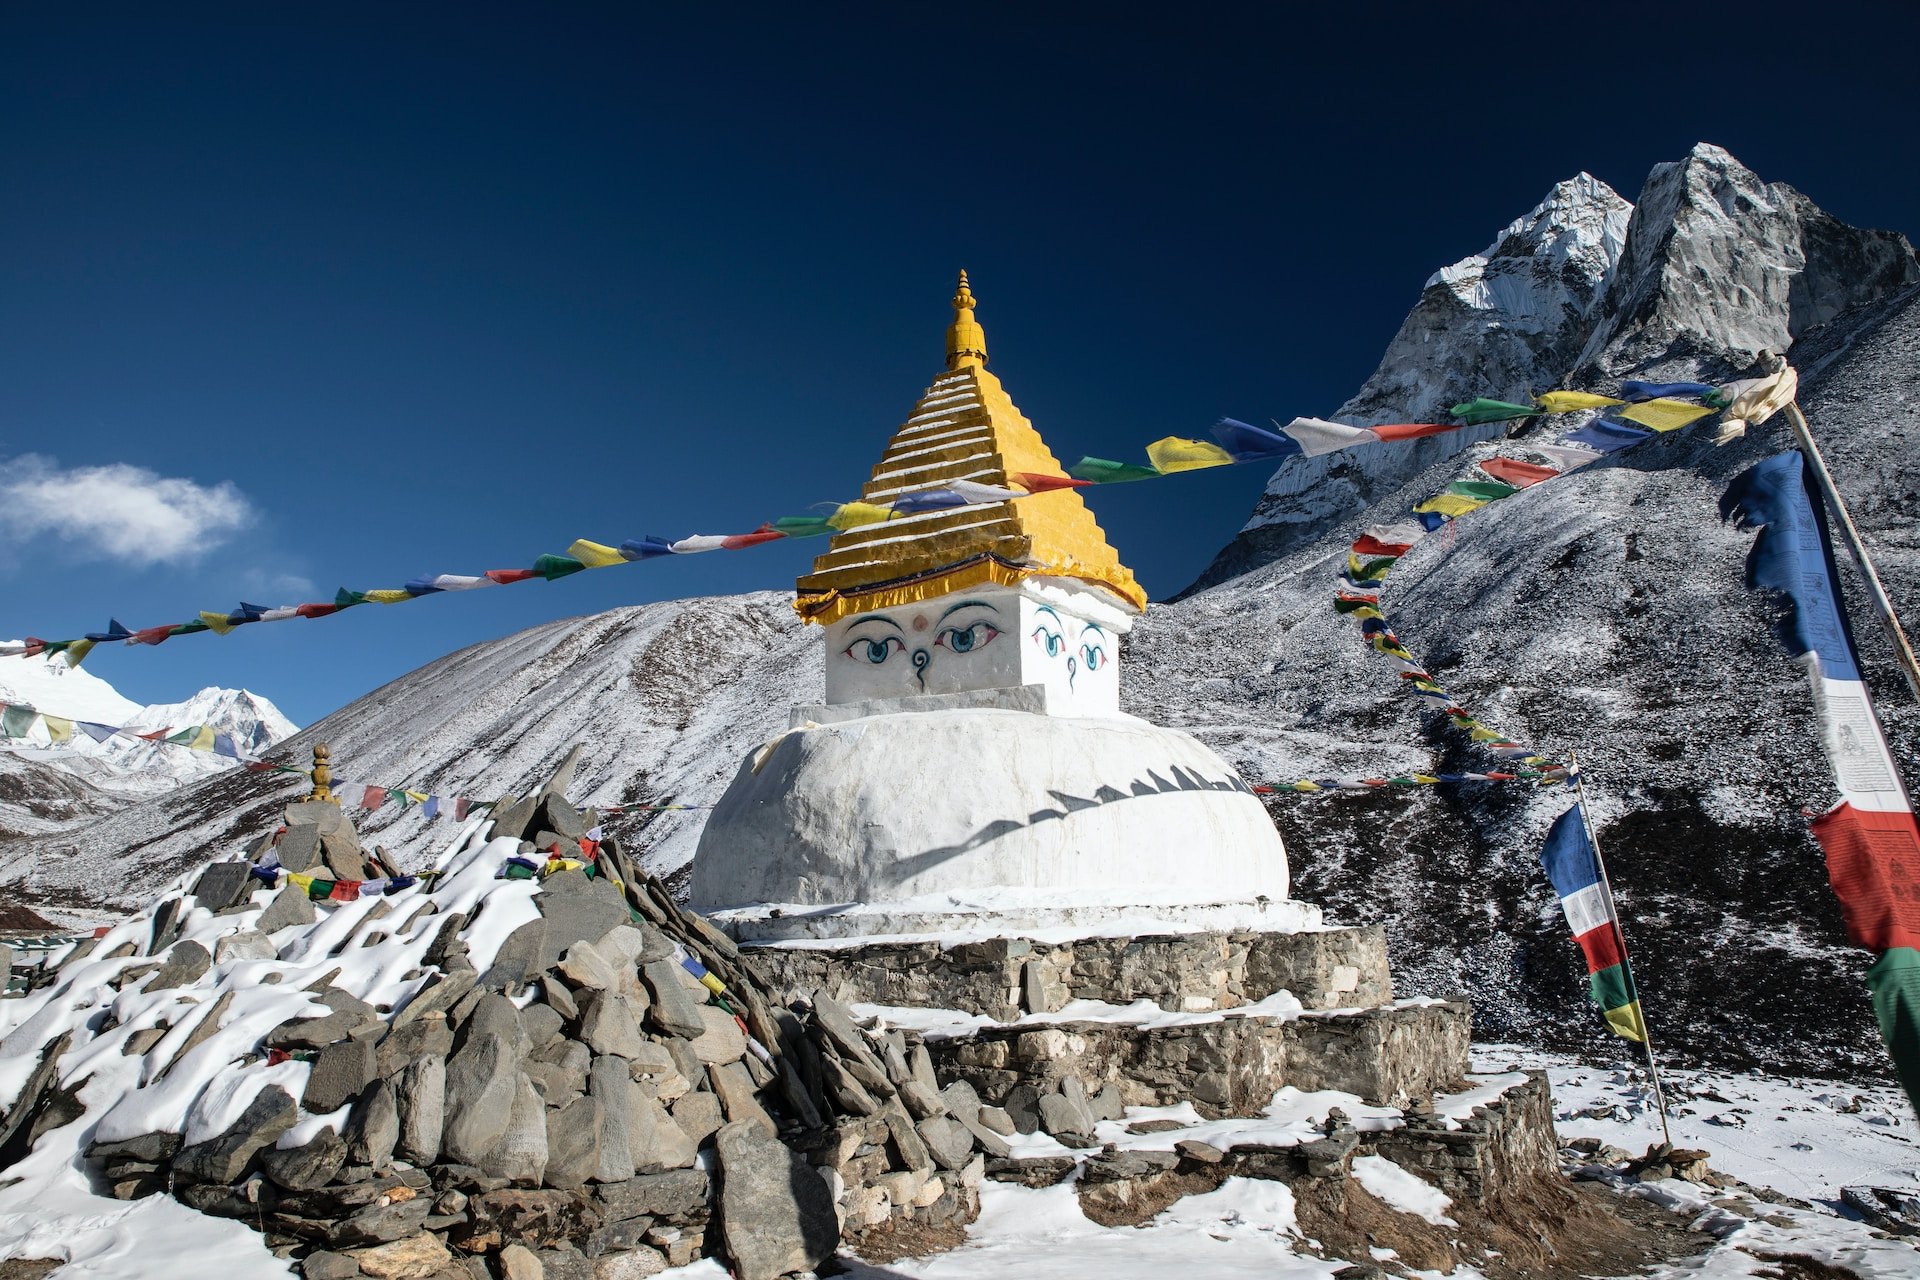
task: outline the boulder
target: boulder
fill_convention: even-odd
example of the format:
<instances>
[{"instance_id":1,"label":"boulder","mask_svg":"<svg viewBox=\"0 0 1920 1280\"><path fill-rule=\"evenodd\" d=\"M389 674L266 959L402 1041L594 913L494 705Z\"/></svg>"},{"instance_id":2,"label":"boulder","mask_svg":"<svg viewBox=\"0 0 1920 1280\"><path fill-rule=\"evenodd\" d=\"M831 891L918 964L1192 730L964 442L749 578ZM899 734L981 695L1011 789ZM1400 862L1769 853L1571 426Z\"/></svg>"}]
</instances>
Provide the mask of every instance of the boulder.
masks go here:
<instances>
[{"instance_id":1,"label":"boulder","mask_svg":"<svg viewBox=\"0 0 1920 1280\"><path fill-rule=\"evenodd\" d=\"M625 1181L602 1184L593 1189L593 1197L605 1222L613 1222L642 1217L665 1220L683 1220L706 1211L709 1183L707 1174L696 1167L654 1174L637 1176Z\"/></svg>"},{"instance_id":2,"label":"boulder","mask_svg":"<svg viewBox=\"0 0 1920 1280\"><path fill-rule=\"evenodd\" d=\"M724 1125L715 1138L721 1176L720 1219L725 1249L740 1280L774 1280L790 1272L813 1270L833 1254L839 1242L839 1224L828 1185L795 1151L746 1123Z\"/></svg>"},{"instance_id":3,"label":"boulder","mask_svg":"<svg viewBox=\"0 0 1920 1280\"><path fill-rule=\"evenodd\" d=\"M682 1130L658 1101L647 1096L638 1084L629 1084L632 1094L632 1113L635 1123L629 1134L630 1148L638 1173L655 1173L684 1168L694 1163L697 1151L696 1143Z\"/></svg>"},{"instance_id":4,"label":"boulder","mask_svg":"<svg viewBox=\"0 0 1920 1280\"><path fill-rule=\"evenodd\" d=\"M650 1025L665 1034L691 1039L701 1036L706 1031L706 1024L700 1013L702 1002L694 998L680 978L683 968L670 960L658 960L645 963L639 974L652 1000L647 1015Z\"/></svg>"},{"instance_id":5,"label":"boulder","mask_svg":"<svg viewBox=\"0 0 1920 1280\"><path fill-rule=\"evenodd\" d=\"M418 1166L430 1163L439 1156L445 1115L446 1060L437 1054L423 1054L411 1060L401 1072L396 1090L399 1125L395 1149L406 1159Z\"/></svg>"},{"instance_id":6,"label":"boulder","mask_svg":"<svg viewBox=\"0 0 1920 1280\"><path fill-rule=\"evenodd\" d=\"M357 1274L380 1280L436 1280L450 1274L456 1275L453 1256L439 1236L427 1231L420 1234L363 1249L353 1250L348 1255L358 1267Z\"/></svg>"},{"instance_id":7,"label":"boulder","mask_svg":"<svg viewBox=\"0 0 1920 1280\"><path fill-rule=\"evenodd\" d=\"M304 824L290 826L275 845L276 855L281 866L288 872L299 873L309 872L320 859L322 834L318 826Z\"/></svg>"},{"instance_id":8,"label":"boulder","mask_svg":"<svg viewBox=\"0 0 1920 1280\"><path fill-rule=\"evenodd\" d=\"M519 1075L509 1043L495 1034L472 1038L447 1061L445 1077L445 1120L441 1145L443 1153L455 1162L477 1165L505 1132L511 1116Z\"/></svg>"},{"instance_id":9,"label":"boulder","mask_svg":"<svg viewBox=\"0 0 1920 1280\"><path fill-rule=\"evenodd\" d=\"M301 1263L301 1274L304 1280L356 1280L364 1274L354 1259L345 1254L324 1250L319 1250L307 1256Z\"/></svg>"},{"instance_id":10,"label":"boulder","mask_svg":"<svg viewBox=\"0 0 1920 1280\"><path fill-rule=\"evenodd\" d=\"M214 957L216 963L247 960L272 960L278 958L278 950L266 935L256 930L245 930L221 937L216 943Z\"/></svg>"},{"instance_id":11,"label":"boulder","mask_svg":"<svg viewBox=\"0 0 1920 1280\"><path fill-rule=\"evenodd\" d=\"M322 833L337 830L343 823L344 819L342 811L338 804L330 801L302 801L287 806L283 814L289 835L299 828L312 828Z\"/></svg>"},{"instance_id":12,"label":"boulder","mask_svg":"<svg viewBox=\"0 0 1920 1280\"><path fill-rule=\"evenodd\" d=\"M564 1020L561 1014L549 1005L536 1003L519 1010L520 1022L529 1043L530 1051L536 1052L550 1046L561 1036L564 1026Z\"/></svg>"},{"instance_id":13,"label":"boulder","mask_svg":"<svg viewBox=\"0 0 1920 1280\"><path fill-rule=\"evenodd\" d=\"M250 864L239 861L213 863L205 868L195 883L191 893L201 907L218 912L239 903L246 897L255 881L251 874Z\"/></svg>"},{"instance_id":14,"label":"boulder","mask_svg":"<svg viewBox=\"0 0 1920 1280\"><path fill-rule=\"evenodd\" d=\"M577 1189L599 1175L601 1168L601 1139L605 1118L604 1109L598 1099L582 1096L546 1112L548 1158L544 1178L549 1185Z\"/></svg>"},{"instance_id":15,"label":"boulder","mask_svg":"<svg viewBox=\"0 0 1920 1280\"><path fill-rule=\"evenodd\" d=\"M313 1140L300 1147L266 1149L260 1157L262 1172L277 1185L290 1191L312 1191L329 1184L339 1172L347 1157L347 1145L332 1129L323 1128Z\"/></svg>"},{"instance_id":16,"label":"boulder","mask_svg":"<svg viewBox=\"0 0 1920 1280\"><path fill-rule=\"evenodd\" d=\"M751 1078L740 1063L725 1063L708 1068L708 1075L728 1121L751 1124L769 1137L777 1134L777 1127L761 1103Z\"/></svg>"},{"instance_id":17,"label":"boulder","mask_svg":"<svg viewBox=\"0 0 1920 1280\"><path fill-rule=\"evenodd\" d=\"M633 1085L626 1060L603 1054L593 1060L589 1074L589 1094L601 1104L604 1120L602 1132L600 1168L597 1177L600 1182L621 1182L631 1178L637 1165L632 1146L633 1130L639 1122L635 1115Z\"/></svg>"},{"instance_id":18,"label":"boulder","mask_svg":"<svg viewBox=\"0 0 1920 1280\"><path fill-rule=\"evenodd\" d=\"M537 1186L542 1181L549 1155L545 1105L525 1075L517 1076L508 1124L500 1139L478 1164L489 1176L506 1179L522 1185Z\"/></svg>"},{"instance_id":19,"label":"boulder","mask_svg":"<svg viewBox=\"0 0 1920 1280\"><path fill-rule=\"evenodd\" d=\"M384 1244L411 1236L421 1231L427 1218L432 1215L432 1201L425 1197L416 1197L391 1203L375 1203L354 1212L332 1225L327 1232L327 1243L336 1250Z\"/></svg>"},{"instance_id":20,"label":"boulder","mask_svg":"<svg viewBox=\"0 0 1920 1280\"><path fill-rule=\"evenodd\" d=\"M622 894L607 880L597 877L590 878L580 871L567 870L546 877L535 900L547 927L538 967L550 968L566 950L578 942L597 943L611 931L630 922L631 913Z\"/></svg>"},{"instance_id":21,"label":"boulder","mask_svg":"<svg viewBox=\"0 0 1920 1280\"><path fill-rule=\"evenodd\" d=\"M499 1254L499 1270L502 1280L546 1280L543 1263L533 1251L518 1243L512 1243L504 1247Z\"/></svg>"},{"instance_id":22,"label":"boulder","mask_svg":"<svg viewBox=\"0 0 1920 1280\"><path fill-rule=\"evenodd\" d=\"M156 991L179 986L195 981L205 974L212 964L212 956L200 943L182 940L171 947L160 967L144 985L143 991Z\"/></svg>"},{"instance_id":23,"label":"boulder","mask_svg":"<svg viewBox=\"0 0 1920 1280\"><path fill-rule=\"evenodd\" d=\"M298 1115L298 1108L289 1094L279 1086L268 1086L259 1093L234 1124L216 1138L182 1149L172 1162L175 1173L190 1180L225 1186L237 1181L259 1151L269 1146L293 1125Z\"/></svg>"},{"instance_id":24,"label":"boulder","mask_svg":"<svg viewBox=\"0 0 1920 1280\"><path fill-rule=\"evenodd\" d=\"M538 796L523 798L507 796L496 803L493 810L493 838L525 838L529 824L539 807L540 801Z\"/></svg>"},{"instance_id":25,"label":"boulder","mask_svg":"<svg viewBox=\"0 0 1920 1280\"><path fill-rule=\"evenodd\" d=\"M327 1116L360 1094L375 1077L375 1047L367 1041L343 1040L321 1049L313 1064L302 1101L303 1108L311 1114Z\"/></svg>"},{"instance_id":26,"label":"boulder","mask_svg":"<svg viewBox=\"0 0 1920 1280\"><path fill-rule=\"evenodd\" d=\"M580 1037L596 1054L611 1054L630 1059L642 1054L646 1043L639 1026L636 1007L627 995L602 991L596 993L588 1000L582 1019Z\"/></svg>"},{"instance_id":27,"label":"boulder","mask_svg":"<svg viewBox=\"0 0 1920 1280\"><path fill-rule=\"evenodd\" d=\"M557 1103L585 1091L593 1054L579 1041L561 1039L541 1050L527 1066L527 1072L550 1104Z\"/></svg>"},{"instance_id":28,"label":"boulder","mask_svg":"<svg viewBox=\"0 0 1920 1280\"><path fill-rule=\"evenodd\" d=\"M529 920L512 931L502 942L491 965L479 979L480 985L493 990L516 989L552 965L552 959L542 960L547 948L548 923L544 918Z\"/></svg>"},{"instance_id":29,"label":"boulder","mask_svg":"<svg viewBox=\"0 0 1920 1280\"><path fill-rule=\"evenodd\" d=\"M612 964L591 943L579 942L568 948L558 963L557 970L575 989L595 992L618 990L621 984Z\"/></svg>"},{"instance_id":30,"label":"boulder","mask_svg":"<svg viewBox=\"0 0 1920 1280\"><path fill-rule=\"evenodd\" d=\"M391 1081L379 1080L363 1094L356 1105L347 1129L346 1137L349 1156L354 1164L383 1170L391 1163L399 1133L399 1116L396 1091Z\"/></svg>"},{"instance_id":31,"label":"boulder","mask_svg":"<svg viewBox=\"0 0 1920 1280\"><path fill-rule=\"evenodd\" d=\"M973 1137L967 1128L951 1116L935 1116L918 1122L917 1130L934 1159L942 1168L953 1171L961 1170L972 1157ZM1008 1154L1002 1141L1002 1154Z\"/></svg>"},{"instance_id":32,"label":"boulder","mask_svg":"<svg viewBox=\"0 0 1920 1280\"><path fill-rule=\"evenodd\" d=\"M310 925L317 919L316 909L308 896L295 885L288 884L277 893L256 923L256 930L269 935L283 928Z\"/></svg>"},{"instance_id":33,"label":"boulder","mask_svg":"<svg viewBox=\"0 0 1920 1280\"><path fill-rule=\"evenodd\" d=\"M710 1065L736 1062L747 1052L745 1038L733 1016L715 1006L707 1005L698 1009L703 1025L702 1033L691 1041L694 1052L702 1063Z\"/></svg>"},{"instance_id":34,"label":"boulder","mask_svg":"<svg viewBox=\"0 0 1920 1280\"><path fill-rule=\"evenodd\" d=\"M703 1090L687 1092L671 1104L670 1112L676 1124L697 1147L721 1127L725 1120L719 1098L713 1093Z\"/></svg>"}]
</instances>

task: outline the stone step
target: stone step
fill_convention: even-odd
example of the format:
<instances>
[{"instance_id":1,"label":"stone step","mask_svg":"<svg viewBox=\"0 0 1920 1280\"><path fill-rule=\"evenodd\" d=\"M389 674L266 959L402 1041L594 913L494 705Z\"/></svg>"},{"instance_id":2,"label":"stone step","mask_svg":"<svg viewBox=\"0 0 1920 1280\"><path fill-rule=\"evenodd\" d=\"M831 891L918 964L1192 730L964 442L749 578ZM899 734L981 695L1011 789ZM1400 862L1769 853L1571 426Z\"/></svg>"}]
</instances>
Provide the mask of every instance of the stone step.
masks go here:
<instances>
[{"instance_id":1,"label":"stone step","mask_svg":"<svg viewBox=\"0 0 1920 1280\"><path fill-rule=\"evenodd\" d=\"M929 1029L924 1041L941 1082L965 1078L987 1103L1018 1111L1023 1097L1054 1093L1066 1077L1076 1077L1090 1094L1112 1085L1125 1106L1166 1106L1188 1101L1207 1118L1258 1115L1281 1087L1351 1093L1374 1105L1402 1107L1454 1087L1467 1074L1471 1013L1467 1003L1414 999L1371 1008L1319 1012L1198 1014L1139 1022L1077 1020L978 1026L955 1035Z\"/></svg>"},{"instance_id":2,"label":"stone step","mask_svg":"<svg viewBox=\"0 0 1920 1280\"><path fill-rule=\"evenodd\" d=\"M767 985L797 990L820 990L843 1003L952 1009L1005 1021L1027 1013L1052 1013L1076 998L1125 1003L1145 999L1170 1012L1218 1011L1252 1004L1285 990L1309 1010L1380 1006L1393 1000L1384 930L1376 925L1293 932L1256 932L1079 938L1067 942L1005 937L945 946L936 941L879 941L840 946L763 944L742 946L741 955Z\"/></svg>"}]
</instances>

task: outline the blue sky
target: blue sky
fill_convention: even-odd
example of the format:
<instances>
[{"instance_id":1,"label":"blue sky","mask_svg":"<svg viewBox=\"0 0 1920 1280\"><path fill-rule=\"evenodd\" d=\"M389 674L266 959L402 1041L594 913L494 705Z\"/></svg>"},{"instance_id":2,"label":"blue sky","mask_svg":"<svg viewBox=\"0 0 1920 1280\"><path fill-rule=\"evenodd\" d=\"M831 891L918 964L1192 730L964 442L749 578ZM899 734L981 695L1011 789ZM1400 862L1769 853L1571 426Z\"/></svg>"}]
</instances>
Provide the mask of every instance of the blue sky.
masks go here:
<instances>
[{"instance_id":1,"label":"blue sky","mask_svg":"<svg viewBox=\"0 0 1920 1280\"><path fill-rule=\"evenodd\" d=\"M1826 22L1744 5L1738 20L1628 4L1556 19L1548 7L1362 6L1343 18L1278 5L1181 9L873 6L100 5L0 9L0 638L155 625L246 600L274 606L440 573L520 566L575 539L732 532L856 492L887 437L939 365L953 271L971 270L997 373L1058 454L1127 457L1164 433L1199 434L1220 413L1256 420L1332 411L1368 373L1430 272L1484 244L1558 180L1588 169L1633 198L1648 168L1707 138L1853 222L1912 231L1919 181L1894 144L1915 124L1911 12L1825 5ZM304 724L441 653L550 619L674 596L790 587L820 544L795 541L135 648L101 647L87 665L138 701L178 700L206 683L254 688ZM1101 492L1092 501L1111 538L1156 598L1183 588L1240 525L1265 476L1240 467Z\"/></svg>"}]
</instances>

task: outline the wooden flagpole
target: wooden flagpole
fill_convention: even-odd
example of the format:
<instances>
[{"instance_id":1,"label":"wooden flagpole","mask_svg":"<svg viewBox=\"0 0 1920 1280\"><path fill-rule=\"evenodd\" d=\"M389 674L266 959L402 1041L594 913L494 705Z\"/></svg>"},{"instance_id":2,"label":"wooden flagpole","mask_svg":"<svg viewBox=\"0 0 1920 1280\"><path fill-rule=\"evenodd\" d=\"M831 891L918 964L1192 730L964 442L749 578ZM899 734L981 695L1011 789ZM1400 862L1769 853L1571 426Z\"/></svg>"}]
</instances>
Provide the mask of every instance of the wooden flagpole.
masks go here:
<instances>
[{"instance_id":1,"label":"wooden flagpole","mask_svg":"<svg viewBox=\"0 0 1920 1280\"><path fill-rule=\"evenodd\" d=\"M1583 823L1592 849L1608 911L1620 938L1623 961L1631 974L1631 962L1622 924L1614 899L1600 844L1591 820L1584 789L1583 772L1577 750L1571 753L1575 786ZM1639 1014L1643 1038L1642 1042L1662 1129L1664 1143L1670 1149L1672 1144L1664 1091L1656 1060L1644 1004L1639 1004ZM1639 1000L1636 981L1635 988L1636 1004Z\"/></svg>"},{"instance_id":2,"label":"wooden flagpole","mask_svg":"<svg viewBox=\"0 0 1920 1280\"><path fill-rule=\"evenodd\" d=\"M1795 401L1784 407L1798 445L1810 465L1817 484L1829 508L1835 516L1851 555L1866 581L1871 598L1914 698L1920 702L1920 664L1870 558L1847 508L1836 488L1804 414Z\"/></svg>"}]
</instances>

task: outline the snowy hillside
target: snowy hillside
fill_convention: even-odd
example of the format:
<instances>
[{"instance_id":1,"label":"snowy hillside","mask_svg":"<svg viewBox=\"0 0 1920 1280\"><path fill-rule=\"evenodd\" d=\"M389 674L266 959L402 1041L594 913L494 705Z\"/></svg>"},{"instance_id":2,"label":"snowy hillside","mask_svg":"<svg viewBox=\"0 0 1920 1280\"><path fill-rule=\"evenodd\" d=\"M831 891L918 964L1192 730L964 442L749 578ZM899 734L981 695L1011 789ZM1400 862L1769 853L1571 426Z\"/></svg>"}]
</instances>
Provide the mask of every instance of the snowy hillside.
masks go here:
<instances>
[{"instance_id":1,"label":"snowy hillside","mask_svg":"<svg viewBox=\"0 0 1920 1280\"><path fill-rule=\"evenodd\" d=\"M1476 713L1555 752L1582 752L1654 1031L1674 1051L1703 1061L1872 1078L1886 1073L1859 978L1866 957L1846 947L1806 817L1834 800L1804 680L1768 634L1768 606L1742 584L1750 536L1719 524L1715 506L1730 477L1787 443L1780 420L1719 451L1698 432L1675 433L1469 516L1401 561L1383 598L1398 633ZM1705 146L1655 171L1634 207L1585 174L1562 184L1479 253L1435 275L1376 372L1341 412L1353 422L1415 421L1463 398L1596 384L1643 367L1664 375L1732 373L1760 346L1791 338L1805 405L1902 606L1920 600L1920 431L1911 384L1920 360L1920 265L1900 237L1848 228ZM588 802L713 802L748 751L785 727L788 706L819 696L819 639L801 629L780 592L629 607L548 625L456 653L376 691L284 744L287 759L324 740L352 780L482 797L527 786L577 740L588 746L575 795ZM1256 781L1421 766L1483 767L1455 733L1400 694L1391 670L1330 607L1334 571L1359 528L1398 518L1492 450L1498 427L1287 464L1202 591L1150 610L1128 645L1127 709L1200 735ZM1595 1040L1576 958L1536 862L1540 838L1567 798L1484 787L1273 800L1301 894L1343 921L1387 920L1403 992L1471 994L1482 1036L1574 1048ZM229 773L51 836L0 840L0 883L27 899L95 913L140 901L189 863L259 833L298 781ZM653 869L670 872L691 858L702 815L674 812L619 820ZM1915 761L1920 722L1869 623L1859 628L1864 661L1904 760ZM363 832L414 864L445 839L446 824L390 809L355 817Z\"/></svg>"}]
</instances>

